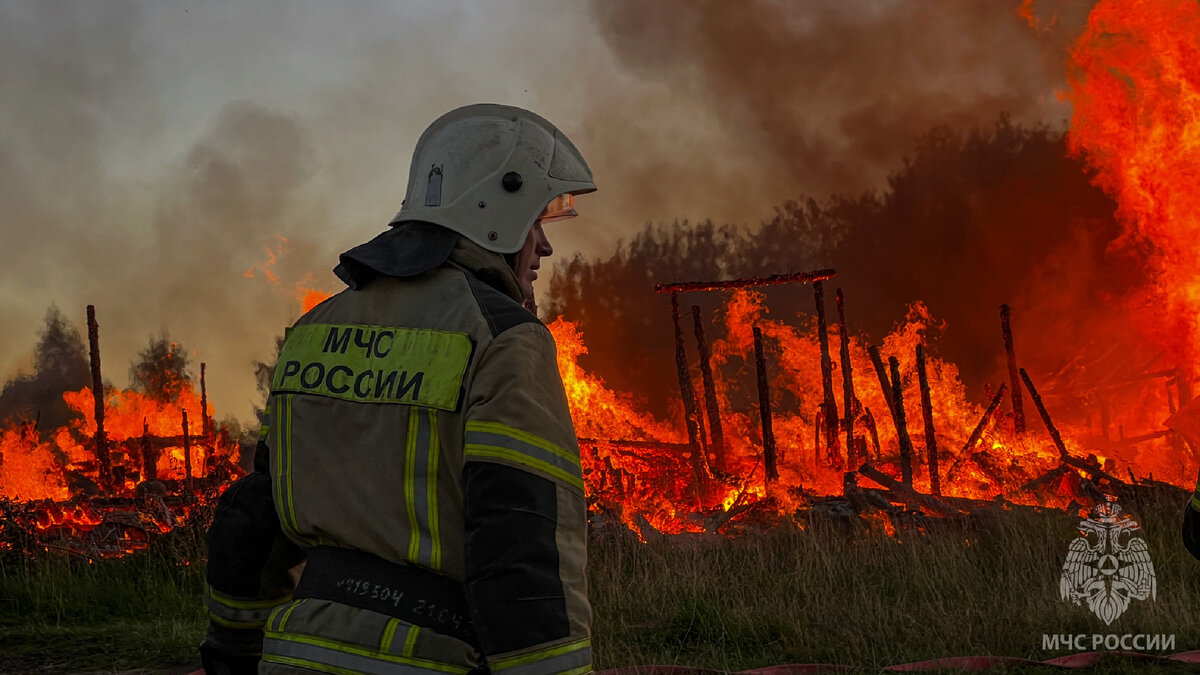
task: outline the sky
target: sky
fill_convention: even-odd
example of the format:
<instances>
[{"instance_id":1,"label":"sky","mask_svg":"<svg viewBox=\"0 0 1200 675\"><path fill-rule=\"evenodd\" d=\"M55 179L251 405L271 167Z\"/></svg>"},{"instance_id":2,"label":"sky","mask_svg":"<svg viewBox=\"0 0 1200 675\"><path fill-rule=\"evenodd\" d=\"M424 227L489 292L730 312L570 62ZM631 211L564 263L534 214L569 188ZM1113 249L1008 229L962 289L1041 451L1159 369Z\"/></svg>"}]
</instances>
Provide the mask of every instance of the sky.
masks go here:
<instances>
[{"instance_id":1,"label":"sky","mask_svg":"<svg viewBox=\"0 0 1200 675\"><path fill-rule=\"evenodd\" d=\"M413 144L429 122L450 109L475 102L497 102L533 109L563 129L590 162L600 191L576 200L581 217L549 229L558 256L604 256L647 223L710 219L755 227L785 200L883 189L918 135L936 125L988 125L1004 112L1018 121L1064 128L1072 110L1057 95L1065 86L1065 47L1080 29L1090 2L1050 0L1033 4L1034 24L1018 15L1022 3L993 0L725 0L513 0L509 1L227 0L0 0L0 333L0 377L29 371L37 333L52 303L82 329L87 303L96 305L106 379L126 387L128 364L153 335L166 333L208 366L208 387L218 417L249 418L256 402L252 362L269 357L276 336L300 314L297 287L339 290L331 271L340 252L381 232L402 201Z\"/></svg>"}]
</instances>

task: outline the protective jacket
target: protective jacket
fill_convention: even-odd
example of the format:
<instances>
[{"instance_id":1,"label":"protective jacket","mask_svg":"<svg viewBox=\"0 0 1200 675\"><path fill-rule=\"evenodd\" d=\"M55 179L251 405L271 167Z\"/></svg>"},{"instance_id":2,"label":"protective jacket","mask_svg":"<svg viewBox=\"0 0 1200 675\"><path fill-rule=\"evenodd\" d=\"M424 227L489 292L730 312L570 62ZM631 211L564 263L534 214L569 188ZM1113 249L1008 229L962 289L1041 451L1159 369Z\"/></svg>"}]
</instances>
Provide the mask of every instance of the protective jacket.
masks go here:
<instances>
[{"instance_id":1,"label":"protective jacket","mask_svg":"<svg viewBox=\"0 0 1200 675\"><path fill-rule=\"evenodd\" d=\"M502 257L435 225L410 222L344 254L337 272L350 287L314 308L289 329L277 365L268 404L269 420L259 442L268 466L234 485L217 508L258 514L255 556L220 553L239 533L219 512L211 534L208 606L213 625L207 646L229 653L262 637L262 672L484 672L526 675L590 672L590 610L585 589L586 513L578 448L548 329L521 305L516 276ZM282 565L294 564L299 549L308 561L292 596L268 582L247 589L244 579L278 579ZM254 494L258 508L238 501L236 493ZM241 577L244 586L233 589L230 578ZM286 539L269 531L271 520ZM269 503L270 513L254 512Z\"/></svg>"}]
</instances>

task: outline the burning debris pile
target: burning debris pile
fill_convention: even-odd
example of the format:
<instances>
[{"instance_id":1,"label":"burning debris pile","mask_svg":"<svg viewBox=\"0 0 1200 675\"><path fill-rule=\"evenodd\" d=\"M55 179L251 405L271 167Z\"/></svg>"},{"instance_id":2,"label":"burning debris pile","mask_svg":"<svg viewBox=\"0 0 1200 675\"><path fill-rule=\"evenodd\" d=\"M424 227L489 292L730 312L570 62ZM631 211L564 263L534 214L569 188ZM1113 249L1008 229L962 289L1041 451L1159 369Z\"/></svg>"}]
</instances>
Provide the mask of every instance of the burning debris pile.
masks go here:
<instances>
[{"instance_id":1,"label":"burning debris pile","mask_svg":"<svg viewBox=\"0 0 1200 675\"><path fill-rule=\"evenodd\" d=\"M244 472L235 464L237 445L228 428L213 423L205 382L206 364L201 364L199 395L189 380L171 369L142 363L159 392L104 388L100 367L99 334L93 306L88 306L89 361L92 386L62 393L62 399L72 414L62 426L39 428L40 414L0 430L0 547L28 550L32 546L61 550L91 557L121 555L145 547L154 536L167 533L188 520L200 505L209 504L222 487ZM167 350L163 355L169 360L175 353ZM95 390L105 394L97 401Z\"/></svg>"},{"instance_id":2,"label":"burning debris pile","mask_svg":"<svg viewBox=\"0 0 1200 675\"><path fill-rule=\"evenodd\" d=\"M915 304L906 322L876 347L847 332L842 291L836 293L838 324L827 324L824 285L836 272L826 271L720 282L660 285L657 290L671 295L683 424L669 425L638 411L630 398L615 393L578 366L577 358L587 350L575 326L561 319L550 326L558 342L560 365L580 440L591 507L640 533L723 532L745 520L772 521L800 509L817 507L864 514L911 509L942 516L960 513L983 501L1060 508L1086 506L1147 485L1186 484L1200 460L1166 429L1129 437L1108 437L1114 419L1135 423L1115 410L1144 411L1151 400L1162 409L1143 420L1160 422L1190 398L1189 379L1178 369L1149 372L1141 379L1118 373L1108 387L1097 386L1083 407L1077 399L1058 425L1029 374L1016 364L1010 308L1001 306L997 344L1005 349L1012 380L997 387L986 409L969 402L954 365L927 355L926 339L937 327L925 307ZM679 297L683 292L734 291L723 312L724 336L708 345L699 305L691 308L699 363L691 363L680 323ZM784 282L812 283L816 316L802 329L769 318L763 295L751 288ZM1026 408L1041 420L1039 427L1026 423ZM1071 400L1057 393L1046 396L1052 403ZM860 487L862 477L878 488ZM1110 412L1089 415L1090 407Z\"/></svg>"}]
</instances>

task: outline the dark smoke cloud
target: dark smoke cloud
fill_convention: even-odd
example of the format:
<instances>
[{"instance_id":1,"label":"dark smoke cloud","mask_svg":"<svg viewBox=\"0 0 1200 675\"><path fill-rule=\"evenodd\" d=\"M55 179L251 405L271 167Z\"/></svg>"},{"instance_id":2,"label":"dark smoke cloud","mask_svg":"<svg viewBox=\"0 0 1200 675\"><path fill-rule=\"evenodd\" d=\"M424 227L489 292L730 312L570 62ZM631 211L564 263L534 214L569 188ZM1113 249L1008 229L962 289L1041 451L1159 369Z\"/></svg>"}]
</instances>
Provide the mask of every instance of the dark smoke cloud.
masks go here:
<instances>
[{"instance_id":1,"label":"dark smoke cloud","mask_svg":"<svg viewBox=\"0 0 1200 675\"><path fill-rule=\"evenodd\" d=\"M597 0L591 7L601 33L624 68L661 86L660 97L688 99L692 111L675 118L676 125L708 127L710 136L697 146L655 143L655 129L668 128L645 97L625 115L635 132L595 139L605 167L623 163L623 184L633 199L652 201L653 193L687 193L696 204L712 204L714 188L723 202L714 213L676 213L696 220L705 216L754 224L770 212L750 199L773 205L804 195L819 197L878 188L911 149L915 138L938 124L969 128L1007 112L1016 122L1060 122L1070 113L1053 95L1062 82L1063 46L1091 3L1061 2L1036 7L1046 24L1036 30L1017 14L1017 2L846 2L835 0L796 3L756 0L741 2L674 0L647 3L636 0ZM609 108L597 109L590 128L604 128ZM637 119L645 114L652 123L639 125Z\"/></svg>"}]
</instances>

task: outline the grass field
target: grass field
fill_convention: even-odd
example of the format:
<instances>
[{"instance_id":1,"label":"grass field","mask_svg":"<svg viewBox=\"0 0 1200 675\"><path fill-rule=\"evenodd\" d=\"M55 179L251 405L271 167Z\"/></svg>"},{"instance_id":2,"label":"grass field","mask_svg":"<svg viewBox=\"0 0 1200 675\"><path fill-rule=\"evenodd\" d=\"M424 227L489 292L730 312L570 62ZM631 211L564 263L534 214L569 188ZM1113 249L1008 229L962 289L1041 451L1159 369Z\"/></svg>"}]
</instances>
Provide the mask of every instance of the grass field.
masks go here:
<instances>
[{"instance_id":1,"label":"grass field","mask_svg":"<svg viewBox=\"0 0 1200 675\"><path fill-rule=\"evenodd\" d=\"M1044 651L1042 634L1175 634L1174 652L1200 648L1200 566L1179 544L1180 499L1164 498L1124 506L1142 524L1156 572L1158 593L1154 601L1136 602L1109 627L1084 608L1059 600L1059 574L1079 518L1073 514L987 508L961 520L929 520L919 529L902 529L890 538L877 523L843 517L804 515L768 531L735 537L683 536L642 543L629 537L605 536L592 543L589 566L594 613L594 650L597 669L639 664L678 664L732 671L788 663L842 663L872 669L891 664L942 657L981 654L1045 659L1071 654L1071 650ZM0 564L0 671L107 672L131 670L185 672L198 666L196 649L205 628L200 602L204 562L198 530L177 532L145 552L118 560L85 560L51 555L34 558L10 553ZM1133 664L1114 660L1097 672L1135 672Z\"/></svg>"}]
</instances>

